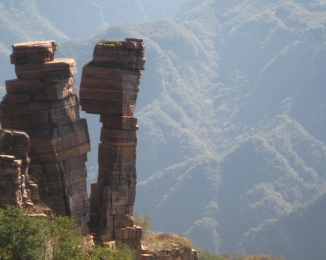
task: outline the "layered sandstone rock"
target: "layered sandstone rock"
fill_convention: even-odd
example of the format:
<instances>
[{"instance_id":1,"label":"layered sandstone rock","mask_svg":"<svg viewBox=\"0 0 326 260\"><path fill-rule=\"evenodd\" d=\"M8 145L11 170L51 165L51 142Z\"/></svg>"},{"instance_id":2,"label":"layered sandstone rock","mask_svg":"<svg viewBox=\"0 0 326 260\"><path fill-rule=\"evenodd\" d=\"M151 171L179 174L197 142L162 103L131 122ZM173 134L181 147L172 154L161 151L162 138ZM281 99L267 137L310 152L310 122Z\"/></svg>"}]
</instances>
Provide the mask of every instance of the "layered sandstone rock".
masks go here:
<instances>
[{"instance_id":1,"label":"layered sandstone rock","mask_svg":"<svg viewBox=\"0 0 326 260\"><path fill-rule=\"evenodd\" d=\"M102 125L98 157L99 166L98 181L91 186L91 224L93 228L97 228L99 240L103 243L114 241L125 243L134 248L140 248L140 241L142 234L142 228L135 226L132 218L136 191L136 147L137 143L136 130L138 129L137 120L134 116L141 75L139 70L143 70L145 65L144 51L145 47L141 39L128 39L124 41L99 41L94 48L93 60L86 64L83 69L80 91L80 101L82 109L88 113L100 114L100 121Z\"/></svg>"},{"instance_id":2,"label":"layered sandstone rock","mask_svg":"<svg viewBox=\"0 0 326 260\"><path fill-rule=\"evenodd\" d=\"M17 79L5 81L7 93L0 105L0 118L2 128L24 130L30 137L30 148L29 155L31 159L31 163L29 172L30 178L35 180L41 201L51 208L56 214L72 216L77 219L82 228L84 233L87 233L87 226L89 211L86 184L87 173L85 163L87 159L86 153L90 150L88 130L86 120L80 118L78 99L76 95L76 84L73 75L76 71L76 63L73 58L59 59L54 59L57 44L53 41L43 41L14 44L11 61L15 66Z\"/></svg>"},{"instance_id":3,"label":"layered sandstone rock","mask_svg":"<svg viewBox=\"0 0 326 260\"><path fill-rule=\"evenodd\" d=\"M37 202L39 199L37 186L33 181L29 179L28 172L28 168L30 160L28 156L28 151L30 143L28 135L24 132L0 129L0 208L5 208L8 206L20 206L24 203L31 203L32 201Z\"/></svg>"}]
</instances>

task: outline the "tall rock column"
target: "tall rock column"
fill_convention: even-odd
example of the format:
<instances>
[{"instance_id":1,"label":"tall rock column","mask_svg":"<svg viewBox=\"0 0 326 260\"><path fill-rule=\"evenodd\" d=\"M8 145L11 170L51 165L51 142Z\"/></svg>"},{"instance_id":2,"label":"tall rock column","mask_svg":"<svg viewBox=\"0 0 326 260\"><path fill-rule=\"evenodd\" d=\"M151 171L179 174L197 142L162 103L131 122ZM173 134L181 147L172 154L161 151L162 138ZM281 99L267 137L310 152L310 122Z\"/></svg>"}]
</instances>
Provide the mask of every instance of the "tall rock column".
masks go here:
<instances>
[{"instance_id":1,"label":"tall rock column","mask_svg":"<svg viewBox=\"0 0 326 260\"><path fill-rule=\"evenodd\" d=\"M14 44L10 62L15 65L16 79L5 81L7 93L0 104L0 120L3 128L21 130L25 131L30 136L30 145L29 156L31 160L29 171L30 178L34 179L39 189L40 200L53 210L56 214L72 216L77 219L82 228L83 233L87 234L87 227L89 212L89 207L87 195L86 179L87 175L85 163L87 159L87 153L90 149L88 132L86 119L80 119L78 99L76 93L76 84L73 75L76 71L76 62L73 58L59 59L54 59L57 46L56 41L45 41L41 42L30 42Z\"/></svg>"},{"instance_id":2,"label":"tall rock column","mask_svg":"<svg viewBox=\"0 0 326 260\"><path fill-rule=\"evenodd\" d=\"M134 248L140 248L140 241L143 228L135 226L132 217L136 191L136 150L137 140L136 136L137 120L134 116L141 75L140 70L144 69L145 64L144 51L145 47L142 39L128 38L124 41L99 41L94 48L93 60L86 64L83 68L80 92L80 101L82 109L88 113L100 114L100 122L102 122L101 137L98 154L99 171L97 183L93 183L91 187L91 226L97 229L98 237L101 242L118 241L129 245Z\"/></svg>"}]
</instances>

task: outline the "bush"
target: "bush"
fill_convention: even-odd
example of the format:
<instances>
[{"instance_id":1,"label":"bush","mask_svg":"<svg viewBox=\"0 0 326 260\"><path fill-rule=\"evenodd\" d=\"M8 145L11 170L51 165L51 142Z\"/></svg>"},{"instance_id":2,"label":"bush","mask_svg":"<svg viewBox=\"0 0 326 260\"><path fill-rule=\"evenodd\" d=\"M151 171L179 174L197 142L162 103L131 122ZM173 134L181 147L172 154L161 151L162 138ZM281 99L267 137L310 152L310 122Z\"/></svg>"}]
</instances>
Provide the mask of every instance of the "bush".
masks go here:
<instances>
[{"instance_id":1,"label":"bush","mask_svg":"<svg viewBox=\"0 0 326 260\"><path fill-rule=\"evenodd\" d=\"M26 217L18 208L9 208L6 210L0 210L0 259L45 259L46 247L46 242L49 235L49 231L47 228L47 220L43 219Z\"/></svg>"},{"instance_id":2,"label":"bush","mask_svg":"<svg viewBox=\"0 0 326 260\"><path fill-rule=\"evenodd\" d=\"M137 213L134 217L134 224L138 226L142 227L143 233L144 236L151 233L150 215L146 212L143 214L141 214Z\"/></svg>"},{"instance_id":3,"label":"bush","mask_svg":"<svg viewBox=\"0 0 326 260\"><path fill-rule=\"evenodd\" d=\"M57 217L54 221L50 221L48 227L50 230L50 236L48 244L49 251L52 252L52 260L76 259L80 259L81 255L83 254L82 250L84 245L83 240L80 229L78 228L77 224L73 219L66 217Z\"/></svg>"},{"instance_id":4,"label":"bush","mask_svg":"<svg viewBox=\"0 0 326 260\"><path fill-rule=\"evenodd\" d=\"M81 232L76 223L76 221L68 217L57 217L53 219L46 217L30 217L26 215L18 208L8 207L6 210L0 209L0 260L14 259L23 260L42 260L46 259L57 260L78 260L82 259L87 260L133 260L135 252L125 245L115 249L111 249L107 247L89 247L86 241L86 238L81 235Z\"/></svg>"},{"instance_id":5,"label":"bush","mask_svg":"<svg viewBox=\"0 0 326 260\"><path fill-rule=\"evenodd\" d=\"M84 256L80 259L91 260L134 260L134 258L135 252L125 245L122 246L115 249L111 249L107 247L94 247L87 251L84 251Z\"/></svg>"}]
</instances>

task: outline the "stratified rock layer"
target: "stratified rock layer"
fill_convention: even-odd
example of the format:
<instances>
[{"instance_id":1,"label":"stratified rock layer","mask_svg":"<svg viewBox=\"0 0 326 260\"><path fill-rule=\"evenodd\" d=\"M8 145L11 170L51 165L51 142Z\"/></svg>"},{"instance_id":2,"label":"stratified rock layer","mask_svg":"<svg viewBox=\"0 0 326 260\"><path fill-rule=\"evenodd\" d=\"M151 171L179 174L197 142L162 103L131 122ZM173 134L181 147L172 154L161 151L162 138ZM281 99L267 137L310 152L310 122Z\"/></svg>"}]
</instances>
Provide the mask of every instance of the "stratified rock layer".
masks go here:
<instances>
[{"instance_id":1,"label":"stratified rock layer","mask_svg":"<svg viewBox=\"0 0 326 260\"><path fill-rule=\"evenodd\" d=\"M88 130L86 120L80 118L78 99L76 95L76 84L73 75L76 71L76 62L73 58L54 59L54 54L57 49L56 41L43 41L14 44L11 61L15 66L17 79L5 81L7 93L0 105L0 116L2 128L24 130L30 137L30 149L29 154L31 161L29 175L37 184L40 200L52 209L56 214L72 216L77 219L86 235L89 212L86 183L87 176L85 163L87 159L86 153L90 150Z\"/></svg>"},{"instance_id":2,"label":"stratified rock layer","mask_svg":"<svg viewBox=\"0 0 326 260\"><path fill-rule=\"evenodd\" d=\"M88 113L100 114L102 125L98 156L99 170L97 183L93 183L91 187L91 227L97 229L99 240L103 243L114 241L125 243L134 248L140 249L140 241L142 234L142 228L134 225L133 216L133 211L136 192L136 149L137 143L136 130L138 129L137 120L134 116L141 75L139 70L143 70L145 65L144 51L145 47L141 39L128 39L124 41L99 41L94 48L93 60L86 64L83 68L80 90L80 101L82 109Z\"/></svg>"},{"instance_id":3,"label":"stratified rock layer","mask_svg":"<svg viewBox=\"0 0 326 260\"><path fill-rule=\"evenodd\" d=\"M28 151L30 143L28 135L24 132L0 129L0 208L5 208L8 206L20 206L24 203L38 202L39 198L38 193L38 187L33 181L29 179L28 172L28 168L30 160L28 156Z\"/></svg>"}]
</instances>

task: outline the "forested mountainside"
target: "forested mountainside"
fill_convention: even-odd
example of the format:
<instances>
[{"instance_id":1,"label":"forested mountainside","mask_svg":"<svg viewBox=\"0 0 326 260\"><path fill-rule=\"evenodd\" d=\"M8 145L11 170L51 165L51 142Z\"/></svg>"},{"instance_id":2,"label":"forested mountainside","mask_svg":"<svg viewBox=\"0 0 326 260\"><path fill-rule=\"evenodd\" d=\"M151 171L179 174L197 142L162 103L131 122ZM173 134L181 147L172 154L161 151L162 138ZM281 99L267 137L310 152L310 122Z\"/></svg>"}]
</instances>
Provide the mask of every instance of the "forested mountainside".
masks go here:
<instances>
[{"instance_id":1,"label":"forested mountainside","mask_svg":"<svg viewBox=\"0 0 326 260\"><path fill-rule=\"evenodd\" d=\"M312 201L304 205L298 209L283 216L277 220L270 220L265 222L260 226L249 231L245 236L239 247L249 248L253 251L257 247L266 252L279 252L287 259L311 259L322 260L325 258L326 250L325 246L326 234L325 232L326 218L317 216L325 216L326 210L326 194L318 197ZM314 238L314 243L307 243L307 238Z\"/></svg>"},{"instance_id":2,"label":"forested mountainside","mask_svg":"<svg viewBox=\"0 0 326 260\"><path fill-rule=\"evenodd\" d=\"M146 21L165 18L172 18L177 12L183 0L162 0L158 1L148 0L122 0L118 1L106 0L85 0L81 1L77 0L72 0L68 1L64 0L51 1L35 0L40 13L46 17L50 21L58 28L65 33L69 35L70 38L75 38L84 39L91 35L94 35L107 25L121 22L142 21ZM61 19L58 19L58 12L60 15ZM75 18L72 21L71 17Z\"/></svg>"},{"instance_id":3,"label":"forested mountainside","mask_svg":"<svg viewBox=\"0 0 326 260\"><path fill-rule=\"evenodd\" d=\"M87 40L73 40L59 44L58 56L76 58L79 68L78 81L83 63L91 60L94 44L101 39L122 39L126 37L142 37L146 44L146 69L143 73L137 107L140 128L138 132L137 169L139 182L135 210L150 213L154 230L169 231L186 234L196 246L213 251L234 253L239 250L254 254L259 247L262 253L283 254L289 260L308 259L303 256L318 254L323 260L326 254L318 245L326 245L325 237L307 231L307 222L312 225L314 230L325 228L324 215L321 210L317 210L325 199L326 185L326 87L326 1L290 0L286 1L236 0L189 0L179 2L178 10L169 9L168 19L143 22L132 22L115 24L104 20L104 28L99 34ZM98 117L88 116L93 149L89 157L89 175L93 176L96 168L96 156L99 131ZM313 213L302 222L298 221L294 232L290 232L295 224L288 220L299 218L310 207L314 207ZM276 235L275 230L287 232L283 237L292 247L286 250ZM101 8L110 8L110 3L101 5L100 1L85 1L80 1L79 6L97 3ZM126 14L131 11L132 4L125 4L124 9ZM143 3L143 8L151 6L145 0L132 3ZM60 19L52 13L51 23ZM292 254L299 247L301 255ZM144 18L134 18L139 21Z\"/></svg>"}]
</instances>

